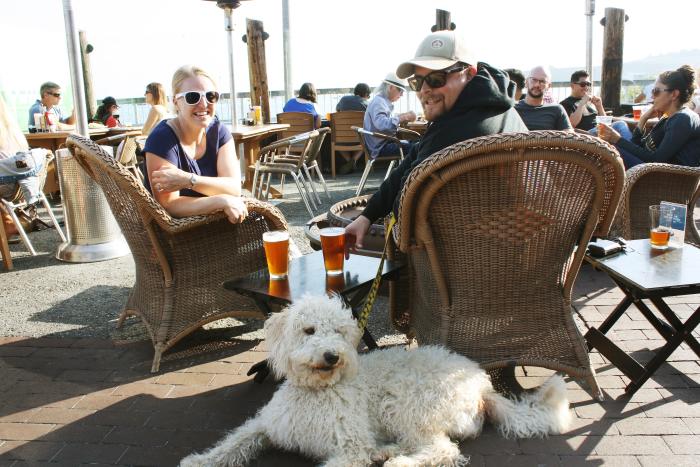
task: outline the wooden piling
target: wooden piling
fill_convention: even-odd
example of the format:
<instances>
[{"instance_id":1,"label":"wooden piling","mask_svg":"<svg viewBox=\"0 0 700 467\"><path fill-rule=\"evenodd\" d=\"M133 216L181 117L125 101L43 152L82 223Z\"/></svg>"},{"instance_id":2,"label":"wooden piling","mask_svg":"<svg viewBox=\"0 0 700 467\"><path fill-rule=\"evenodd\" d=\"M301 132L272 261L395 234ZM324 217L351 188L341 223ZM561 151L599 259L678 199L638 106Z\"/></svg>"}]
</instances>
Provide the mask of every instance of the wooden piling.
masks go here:
<instances>
[{"instance_id":1,"label":"wooden piling","mask_svg":"<svg viewBox=\"0 0 700 467\"><path fill-rule=\"evenodd\" d=\"M92 50L92 46L88 44L85 31L79 31L79 38L83 73L84 91L88 121L90 121L96 113L96 101L94 92L89 54Z\"/></svg>"},{"instance_id":2,"label":"wooden piling","mask_svg":"<svg viewBox=\"0 0 700 467\"><path fill-rule=\"evenodd\" d=\"M436 31L451 30L451 12L439 9L436 9Z\"/></svg>"},{"instance_id":3,"label":"wooden piling","mask_svg":"<svg viewBox=\"0 0 700 467\"><path fill-rule=\"evenodd\" d=\"M246 23L247 27L247 43L249 67L251 101L251 105L262 105L262 115L264 123L270 123L270 115L269 92L266 65L265 50L263 35L264 33L262 21L247 19Z\"/></svg>"},{"instance_id":4,"label":"wooden piling","mask_svg":"<svg viewBox=\"0 0 700 467\"><path fill-rule=\"evenodd\" d=\"M604 26L603 56L601 78L601 97L603 105L606 109L612 109L614 114L619 113L622 78L623 52L624 32L625 14L623 9L611 8L605 8L605 17L601 22Z\"/></svg>"}]
</instances>

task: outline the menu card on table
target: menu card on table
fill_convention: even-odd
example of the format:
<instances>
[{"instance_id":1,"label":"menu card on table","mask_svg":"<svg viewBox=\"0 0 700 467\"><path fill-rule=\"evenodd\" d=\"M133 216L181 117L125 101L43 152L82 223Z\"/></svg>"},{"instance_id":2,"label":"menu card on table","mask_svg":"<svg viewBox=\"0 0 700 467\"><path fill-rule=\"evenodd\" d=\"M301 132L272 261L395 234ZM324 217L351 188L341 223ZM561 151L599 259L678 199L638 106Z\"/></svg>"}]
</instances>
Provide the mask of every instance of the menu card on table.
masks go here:
<instances>
[{"instance_id":1,"label":"menu card on table","mask_svg":"<svg viewBox=\"0 0 700 467\"><path fill-rule=\"evenodd\" d=\"M672 212L668 221L671 234L669 241L669 247L680 248L684 246L685 228L687 210L687 205L663 201L659 204L673 207Z\"/></svg>"}]
</instances>

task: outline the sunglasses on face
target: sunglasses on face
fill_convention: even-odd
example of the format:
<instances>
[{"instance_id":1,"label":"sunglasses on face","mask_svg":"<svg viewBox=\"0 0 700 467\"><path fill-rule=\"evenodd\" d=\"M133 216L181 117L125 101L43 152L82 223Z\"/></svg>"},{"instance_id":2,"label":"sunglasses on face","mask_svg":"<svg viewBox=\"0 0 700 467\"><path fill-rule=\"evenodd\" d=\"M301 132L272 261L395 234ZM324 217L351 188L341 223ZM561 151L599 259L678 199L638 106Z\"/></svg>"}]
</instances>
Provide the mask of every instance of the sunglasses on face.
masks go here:
<instances>
[{"instance_id":1,"label":"sunglasses on face","mask_svg":"<svg viewBox=\"0 0 700 467\"><path fill-rule=\"evenodd\" d=\"M184 97L186 104L193 106L198 104L201 100L203 96L208 104L214 104L218 102L219 98L219 93L216 91L189 91L185 92L179 93L174 97L177 99Z\"/></svg>"},{"instance_id":2,"label":"sunglasses on face","mask_svg":"<svg viewBox=\"0 0 700 467\"><path fill-rule=\"evenodd\" d=\"M583 82L576 82L575 84L579 85L581 87L591 87L593 83L586 81Z\"/></svg>"},{"instance_id":3,"label":"sunglasses on face","mask_svg":"<svg viewBox=\"0 0 700 467\"><path fill-rule=\"evenodd\" d=\"M434 71L425 76L415 75L407 79L410 88L414 91L418 93L421 89L424 82L432 89L440 88L445 86L449 74L462 71L468 67L466 66L460 66L451 69Z\"/></svg>"},{"instance_id":4,"label":"sunglasses on face","mask_svg":"<svg viewBox=\"0 0 700 467\"><path fill-rule=\"evenodd\" d=\"M53 96L57 98L60 98L61 97L61 93L49 92L48 94Z\"/></svg>"},{"instance_id":5,"label":"sunglasses on face","mask_svg":"<svg viewBox=\"0 0 700 467\"><path fill-rule=\"evenodd\" d=\"M662 92L672 92L673 90L674 89L664 88L658 88L656 87L651 90L651 92L652 96L656 97L657 96Z\"/></svg>"}]
</instances>

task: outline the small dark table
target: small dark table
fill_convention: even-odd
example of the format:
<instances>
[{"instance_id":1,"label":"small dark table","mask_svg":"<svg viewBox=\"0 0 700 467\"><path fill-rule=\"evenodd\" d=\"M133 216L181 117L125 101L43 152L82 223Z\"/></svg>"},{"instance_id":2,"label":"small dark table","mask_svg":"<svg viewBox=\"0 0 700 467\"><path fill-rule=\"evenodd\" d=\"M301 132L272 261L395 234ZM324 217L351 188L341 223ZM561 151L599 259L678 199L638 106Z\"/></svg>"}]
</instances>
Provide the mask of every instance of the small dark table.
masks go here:
<instances>
[{"instance_id":1,"label":"small dark table","mask_svg":"<svg viewBox=\"0 0 700 467\"><path fill-rule=\"evenodd\" d=\"M371 287L379 266L380 259L376 258L351 254L349 259L345 260L343 275L329 276L325 273L322 251L317 251L290 261L288 278L284 280L270 280L267 267L246 276L224 282L224 288L252 298L263 313L269 314L273 312L271 304L286 305L306 294L320 295L336 293L341 296L356 316ZM385 260L382 273L382 279L395 280L400 269L404 267L404 262ZM254 381L261 382L269 372L265 360L253 366L247 374L257 373ZM366 328L362 339L370 350L378 347L374 339Z\"/></svg>"},{"instance_id":2,"label":"small dark table","mask_svg":"<svg viewBox=\"0 0 700 467\"><path fill-rule=\"evenodd\" d=\"M628 241L627 251L605 258L594 258L586 255L586 260L598 269L604 270L624 293L625 297L598 328L590 328L585 336L589 349L596 348L618 368L632 380L625 390L628 395L634 394L672 353L685 341L700 358L700 345L691 333L700 322L700 306L684 324L663 300L666 297L700 293L700 249L688 244L679 249L656 250L651 248L648 239ZM656 351L654 356L644 367L609 340L605 335L631 304L634 304L665 340L666 344ZM649 299L659 311L666 321L659 319L641 299Z\"/></svg>"}]
</instances>

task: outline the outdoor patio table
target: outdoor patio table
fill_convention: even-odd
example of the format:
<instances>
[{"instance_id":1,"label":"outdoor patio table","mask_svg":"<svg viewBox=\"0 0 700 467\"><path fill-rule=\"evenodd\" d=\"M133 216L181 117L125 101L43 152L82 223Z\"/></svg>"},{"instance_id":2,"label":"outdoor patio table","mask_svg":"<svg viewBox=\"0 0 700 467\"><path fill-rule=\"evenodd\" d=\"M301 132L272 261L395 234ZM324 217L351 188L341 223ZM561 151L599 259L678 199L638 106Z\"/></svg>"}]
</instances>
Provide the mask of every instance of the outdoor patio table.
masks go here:
<instances>
[{"instance_id":1,"label":"outdoor patio table","mask_svg":"<svg viewBox=\"0 0 700 467\"><path fill-rule=\"evenodd\" d=\"M345 262L343 275L329 276L325 273L322 251L318 251L290 260L289 271L287 280L270 280L267 267L243 277L224 282L224 288L252 298L258 307L266 314L273 313L271 304L286 305L306 294L320 295L337 293L355 313L359 311L370 289L379 267L381 259L353 254ZM385 260L381 275L388 280L395 280L404 263L400 261ZM269 372L265 362L260 362L252 367L248 375L256 373L255 382L261 382ZM378 347L374 339L366 328L362 339L370 350Z\"/></svg>"},{"instance_id":2,"label":"outdoor patio table","mask_svg":"<svg viewBox=\"0 0 700 467\"><path fill-rule=\"evenodd\" d=\"M683 248L670 248L666 250L658 250L652 249L647 239L628 241L627 251L604 258L594 258L586 255L586 260L596 268L605 271L624 293L625 297L598 328L591 327L585 336L589 349L597 348L599 352L632 380L625 389L628 395L633 395L684 341L700 358L700 345L692 334L700 321L700 307L683 323L663 299L667 297L700 293L700 249L686 243ZM642 365L618 347L605 335L631 304L635 305L638 309L666 341L646 365ZM643 301L648 298L661 314L666 321L659 319Z\"/></svg>"},{"instance_id":3,"label":"outdoor patio table","mask_svg":"<svg viewBox=\"0 0 700 467\"><path fill-rule=\"evenodd\" d=\"M254 168L261 148L261 141L270 136L280 132L290 126L287 124L263 124L254 126L238 125L230 127L236 145L243 144L243 151L239 156L241 159L242 176L244 179L243 187L249 190L252 190L252 183L255 170ZM271 188L271 194L275 197L279 197L279 192Z\"/></svg>"}]
</instances>

